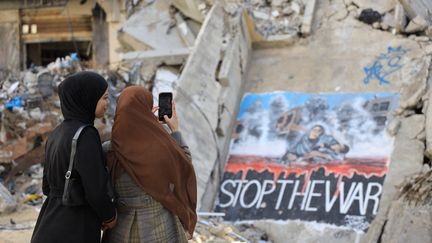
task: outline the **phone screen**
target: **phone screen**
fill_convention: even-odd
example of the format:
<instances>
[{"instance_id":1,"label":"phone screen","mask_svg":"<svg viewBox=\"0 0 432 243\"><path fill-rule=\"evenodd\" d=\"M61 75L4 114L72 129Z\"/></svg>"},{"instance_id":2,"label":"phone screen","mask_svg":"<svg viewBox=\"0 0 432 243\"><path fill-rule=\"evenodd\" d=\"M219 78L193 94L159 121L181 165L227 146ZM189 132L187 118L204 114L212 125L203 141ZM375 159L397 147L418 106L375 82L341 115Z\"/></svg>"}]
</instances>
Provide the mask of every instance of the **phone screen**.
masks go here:
<instances>
[{"instance_id":1,"label":"phone screen","mask_svg":"<svg viewBox=\"0 0 432 243\"><path fill-rule=\"evenodd\" d=\"M158 113L159 121L164 121L164 115L167 115L170 119L172 116L172 93L160 93L159 96L159 111Z\"/></svg>"}]
</instances>

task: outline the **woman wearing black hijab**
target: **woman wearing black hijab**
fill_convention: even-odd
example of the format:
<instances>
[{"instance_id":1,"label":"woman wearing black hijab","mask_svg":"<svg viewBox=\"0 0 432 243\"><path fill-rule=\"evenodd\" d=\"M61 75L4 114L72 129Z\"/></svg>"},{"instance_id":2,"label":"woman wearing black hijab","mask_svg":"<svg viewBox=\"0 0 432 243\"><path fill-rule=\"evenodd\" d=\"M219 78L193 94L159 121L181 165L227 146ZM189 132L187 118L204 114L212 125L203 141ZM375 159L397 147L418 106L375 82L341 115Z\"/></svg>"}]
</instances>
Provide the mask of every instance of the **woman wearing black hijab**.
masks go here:
<instances>
[{"instance_id":1,"label":"woman wearing black hijab","mask_svg":"<svg viewBox=\"0 0 432 243\"><path fill-rule=\"evenodd\" d=\"M72 177L79 178L83 188L86 204L78 206L63 206L62 197L65 180L65 174L68 169L71 148L72 138L79 127L89 124L93 125L95 117L102 117L108 104L107 89L107 84L104 78L93 72L80 72L65 79L59 86L59 94L64 121L50 134L46 144L45 159L42 190L47 197L42 207L33 233L31 242L35 243L66 242L82 243L86 242L93 243L100 242L101 228L110 228L115 224L116 218L115 206L107 192L107 182L109 175L105 167L106 163L98 131L92 126L84 129L79 138L76 150L74 168L72 172Z\"/></svg>"}]
</instances>

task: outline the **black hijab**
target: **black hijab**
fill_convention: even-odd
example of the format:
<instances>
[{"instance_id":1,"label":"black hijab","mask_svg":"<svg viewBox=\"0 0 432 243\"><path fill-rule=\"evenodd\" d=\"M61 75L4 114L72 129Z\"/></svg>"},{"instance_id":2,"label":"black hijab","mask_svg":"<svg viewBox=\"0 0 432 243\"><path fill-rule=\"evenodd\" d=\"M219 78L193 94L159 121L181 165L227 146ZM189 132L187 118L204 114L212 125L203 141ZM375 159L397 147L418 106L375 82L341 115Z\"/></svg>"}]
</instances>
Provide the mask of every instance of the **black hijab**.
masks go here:
<instances>
[{"instance_id":1,"label":"black hijab","mask_svg":"<svg viewBox=\"0 0 432 243\"><path fill-rule=\"evenodd\" d=\"M65 120L77 120L89 124L93 124L95 117L95 112L98 101L106 91L108 85L105 79L100 75L96 73L87 71L82 71L67 77L59 86L59 94L63 116Z\"/></svg>"}]
</instances>

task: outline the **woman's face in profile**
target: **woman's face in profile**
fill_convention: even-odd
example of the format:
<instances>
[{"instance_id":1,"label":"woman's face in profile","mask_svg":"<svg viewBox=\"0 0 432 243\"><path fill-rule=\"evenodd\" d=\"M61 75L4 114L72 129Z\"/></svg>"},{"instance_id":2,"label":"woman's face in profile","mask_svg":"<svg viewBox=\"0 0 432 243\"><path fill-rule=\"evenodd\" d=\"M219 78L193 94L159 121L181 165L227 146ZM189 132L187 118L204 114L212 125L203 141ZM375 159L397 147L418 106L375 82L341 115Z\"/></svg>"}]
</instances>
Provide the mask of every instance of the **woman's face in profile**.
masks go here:
<instances>
[{"instance_id":1,"label":"woman's face in profile","mask_svg":"<svg viewBox=\"0 0 432 243\"><path fill-rule=\"evenodd\" d=\"M98 118L102 118L104 115L107 109L109 103L108 94L108 90L106 90L104 94L102 96L98 101L95 112L95 117Z\"/></svg>"}]
</instances>

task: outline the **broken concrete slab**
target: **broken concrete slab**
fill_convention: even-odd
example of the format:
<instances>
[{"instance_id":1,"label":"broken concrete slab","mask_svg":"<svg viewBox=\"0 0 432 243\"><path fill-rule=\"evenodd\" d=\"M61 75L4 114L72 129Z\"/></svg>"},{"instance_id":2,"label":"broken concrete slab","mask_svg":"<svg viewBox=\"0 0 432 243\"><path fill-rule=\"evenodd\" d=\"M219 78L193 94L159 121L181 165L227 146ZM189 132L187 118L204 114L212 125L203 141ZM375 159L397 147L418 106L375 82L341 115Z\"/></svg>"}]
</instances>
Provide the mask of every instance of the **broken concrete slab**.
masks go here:
<instances>
[{"instance_id":1,"label":"broken concrete slab","mask_svg":"<svg viewBox=\"0 0 432 243\"><path fill-rule=\"evenodd\" d=\"M413 19L417 16L421 17L428 22L429 25L432 25L432 2L428 0L399 0L399 1L403 6L408 16L412 19Z\"/></svg>"},{"instance_id":2,"label":"broken concrete slab","mask_svg":"<svg viewBox=\"0 0 432 243\"><path fill-rule=\"evenodd\" d=\"M218 160L218 144L215 132L218 122L218 100L220 93L221 85L217 82L215 76L220 57L220 51L222 47L224 24L224 14L223 10L219 4L215 4L210 11L197 38L195 47L187 61L178 82L176 90L175 99L178 109L179 120L190 121L181 123L180 128L191 150L198 180L198 201L200 202L211 174L211 169Z\"/></svg>"},{"instance_id":3,"label":"broken concrete slab","mask_svg":"<svg viewBox=\"0 0 432 243\"><path fill-rule=\"evenodd\" d=\"M431 61L430 57L426 56L421 58L415 58L409 61L406 65L402 70L402 81L400 101L400 107L403 109L411 108L416 106L426 92L427 88L427 81L429 72L429 68Z\"/></svg>"},{"instance_id":4,"label":"broken concrete slab","mask_svg":"<svg viewBox=\"0 0 432 243\"><path fill-rule=\"evenodd\" d=\"M428 205L423 205L419 206L400 200L393 202L389 212L388 218L381 240L383 242L405 243L406 242L432 242L432 237L430 230L432 227L432 223L430 219L432 218L432 206ZM396 235L395 232L399 232Z\"/></svg>"},{"instance_id":5,"label":"broken concrete slab","mask_svg":"<svg viewBox=\"0 0 432 243\"><path fill-rule=\"evenodd\" d=\"M201 23L204 21L204 17L205 17L200 10L200 9L199 5L203 3L199 0L173 0L171 3L185 15L192 19Z\"/></svg>"},{"instance_id":6,"label":"broken concrete slab","mask_svg":"<svg viewBox=\"0 0 432 243\"><path fill-rule=\"evenodd\" d=\"M179 77L180 73L178 69L177 68L169 67L162 67L158 68L155 75L153 88L152 90L153 98L153 102L154 104L158 104L158 97L159 93L166 92L173 92L176 86L176 83Z\"/></svg>"},{"instance_id":7,"label":"broken concrete slab","mask_svg":"<svg viewBox=\"0 0 432 243\"><path fill-rule=\"evenodd\" d=\"M12 212L16 210L17 206L17 202L16 200L10 193L2 183L0 183L0 214L3 214Z\"/></svg>"},{"instance_id":8,"label":"broken concrete slab","mask_svg":"<svg viewBox=\"0 0 432 243\"><path fill-rule=\"evenodd\" d=\"M429 42L430 40L431 39L427 36L415 36L414 40L418 42Z\"/></svg>"},{"instance_id":9,"label":"broken concrete slab","mask_svg":"<svg viewBox=\"0 0 432 243\"><path fill-rule=\"evenodd\" d=\"M256 49L267 48L271 48L289 46L295 43L300 38L295 34L288 34L286 35L277 35L269 36L266 40L253 42L253 48Z\"/></svg>"},{"instance_id":10,"label":"broken concrete slab","mask_svg":"<svg viewBox=\"0 0 432 243\"><path fill-rule=\"evenodd\" d=\"M396 118L389 122L389 123L387 127L387 131L390 136L394 136L398 133L401 123L400 119Z\"/></svg>"},{"instance_id":11,"label":"broken concrete slab","mask_svg":"<svg viewBox=\"0 0 432 243\"><path fill-rule=\"evenodd\" d=\"M427 104L426 111L425 113L426 117L425 126L429 129L426 129L426 147L425 154L430 160L432 157L432 129L429 128L432 126L432 105L431 105L428 103L432 101L432 92L429 91L428 96L429 97L427 101L425 101ZM432 83L432 75L429 75L428 81L429 85L431 81Z\"/></svg>"},{"instance_id":12,"label":"broken concrete slab","mask_svg":"<svg viewBox=\"0 0 432 243\"><path fill-rule=\"evenodd\" d=\"M268 12L264 12L256 10L254 10L253 13L253 17L258 19L265 20L270 20L271 16L272 15Z\"/></svg>"},{"instance_id":13,"label":"broken concrete slab","mask_svg":"<svg viewBox=\"0 0 432 243\"><path fill-rule=\"evenodd\" d=\"M245 12L243 13L245 20L246 26L251 38L252 43L265 40L264 39L264 37L262 34L258 33L255 27L254 19L253 18L251 13Z\"/></svg>"},{"instance_id":14,"label":"broken concrete slab","mask_svg":"<svg viewBox=\"0 0 432 243\"><path fill-rule=\"evenodd\" d=\"M309 0L307 3L305 10L305 13L303 17L303 21L301 27L301 32L303 35L307 35L311 34L312 30L314 16L317 5L316 0Z\"/></svg>"},{"instance_id":15,"label":"broken concrete slab","mask_svg":"<svg viewBox=\"0 0 432 243\"><path fill-rule=\"evenodd\" d=\"M427 46L423 48L425 53L425 55L432 55L432 44L431 44L427 45Z\"/></svg>"},{"instance_id":16,"label":"broken concrete slab","mask_svg":"<svg viewBox=\"0 0 432 243\"><path fill-rule=\"evenodd\" d=\"M420 115L416 114L418 115L413 115L409 117L405 118L407 121L411 126L409 130L404 131L406 137L412 140L415 140L418 135L422 133L425 129L425 115Z\"/></svg>"},{"instance_id":17,"label":"broken concrete slab","mask_svg":"<svg viewBox=\"0 0 432 243\"><path fill-rule=\"evenodd\" d=\"M196 21L191 19L187 19L186 22L189 28L192 32L192 34L196 37L198 34L201 28L201 23L200 23Z\"/></svg>"},{"instance_id":18,"label":"broken concrete slab","mask_svg":"<svg viewBox=\"0 0 432 243\"><path fill-rule=\"evenodd\" d=\"M362 9L366 9L370 8L379 12L382 14L388 12L394 8L396 3L396 0L382 0L378 1L374 0L353 0L353 3L360 7Z\"/></svg>"},{"instance_id":19,"label":"broken concrete slab","mask_svg":"<svg viewBox=\"0 0 432 243\"><path fill-rule=\"evenodd\" d=\"M247 21L247 14L244 10L240 17L240 23L241 31L240 40L241 66L242 74L246 74L248 64L250 60L250 55L252 51L252 39L250 34L248 30Z\"/></svg>"},{"instance_id":20,"label":"broken concrete slab","mask_svg":"<svg viewBox=\"0 0 432 243\"><path fill-rule=\"evenodd\" d=\"M234 39L232 45L231 51L222 64L221 71L219 77L224 79L224 83L221 94L219 98L219 103L224 106L224 110L228 113L230 113L230 117L229 122L224 121L224 125L220 126L225 134L232 134L227 132L235 119L234 114L235 114L243 92L243 77L242 73L241 60L240 45L244 45L246 43L241 43L240 37L238 34ZM226 141L230 141L230 138L227 138Z\"/></svg>"},{"instance_id":21,"label":"broken concrete slab","mask_svg":"<svg viewBox=\"0 0 432 243\"><path fill-rule=\"evenodd\" d=\"M185 63L191 51L191 48L180 48L178 49L163 49L159 50L139 51L123 53L121 56L121 60L125 62L133 62L140 61L144 63L151 63L157 66L162 64L171 65L179 65Z\"/></svg>"},{"instance_id":22,"label":"broken concrete slab","mask_svg":"<svg viewBox=\"0 0 432 243\"><path fill-rule=\"evenodd\" d=\"M387 13L383 16L382 20L382 24L384 24L390 27L394 27L396 26L396 22L395 17L394 15L390 13Z\"/></svg>"},{"instance_id":23,"label":"broken concrete slab","mask_svg":"<svg viewBox=\"0 0 432 243\"><path fill-rule=\"evenodd\" d=\"M407 22L404 9L402 5L398 2L395 7L395 33L393 34L398 34L404 31L406 26Z\"/></svg>"},{"instance_id":24,"label":"broken concrete slab","mask_svg":"<svg viewBox=\"0 0 432 243\"><path fill-rule=\"evenodd\" d=\"M183 42L181 38L176 31L172 30L175 25L170 15L169 10L170 4L168 0L162 0L146 6L136 12L124 23L119 31L119 39L129 46L134 50L163 49L174 49L188 47Z\"/></svg>"},{"instance_id":25,"label":"broken concrete slab","mask_svg":"<svg viewBox=\"0 0 432 243\"><path fill-rule=\"evenodd\" d=\"M387 218L391 203L396 198L398 191L395 185L400 185L407 177L412 175L421 171L423 167L423 154L425 147L424 143L416 139L411 139L408 137L412 136L411 127L420 126L419 121L423 118L412 116L401 120L401 125L399 131L396 136L388 173L384 182L383 194L382 194L379 208L377 216L372 222L369 227L366 237L364 237L362 242L377 242L380 237Z\"/></svg>"},{"instance_id":26,"label":"broken concrete slab","mask_svg":"<svg viewBox=\"0 0 432 243\"><path fill-rule=\"evenodd\" d=\"M405 33L414 33L424 31L428 26L428 25L427 21L420 16L416 16L415 18L411 20L405 29Z\"/></svg>"},{"instance_id":27,"label":"broken concrete slab","mask_svg":"<svg viewBox=\"0 0 432 243\"><path fill-rule=\"evenodd\" d=\"M432 38L432 26L429 26L425 31L425 35L431 38Z\"/></svg>"},{"instance_id":28,"label":"broken concrete slab","mask_svg":"<svg viewBox=\"0 0 432 243\"><path fill-rule=\"evenodd\" d=\"M225 52L224 58L223 58L219 73L217 77L221 85L225 87L229 85L229 75L233 65L234 60L232 60L238 56L234 54L239 54L239 43L240 39L239 35L235 35L237 36L232 40L227 49ZM238 60L236 64L238 68L242 68L240 66L240 61Z\"/></svg>"},{"instance_id":29,"label":"broken concrete slab","mask_svg":"<svg viewBox=\"0 0 432 243\"><path fill-rule=\"evenodd\" d=\"M321 224L297 221L280 222L276 223L265 220L260 221L255 221L252 225L259 229L260 229L267 233L272 242L287 242L287 238L291 242L305 242L309 243L316 242L333 242L337 243L354 242L358 242L363 235L363 233L348 229L339 228Z\"/></svg>"},{"instance_id":30,"label":"broken concrete slab","mask_svg":"<svg viewBox=\"0 0 432 243\"><path fill-rule=\"evenodd\" d=\"M187 23L179 13L176 13L175 16L176 24L178 32L184 43L188 46L193 46L195 41L196 36L194 35L192 30L189 27Z\"/></svg>"},{"instance_id":31,"label":"broken concrete slab","mask_svg":"<svg viewBox=\"0 0 432 243\"><path fill-rule=\"evenodd\" d=\"M2 43L0 50L0 55L3 57L9 57L7 58L0 58L0 70L10 70L15 73L20 69L20 29L19 20L20 16L18 10L2 10L0 13L0 31L0 43Z\"/></svg>"},{"instance_id":32,"label":"broken concrete slab","mask_svg":"<svg viewBox=\"0 0 432 243\"><path fill-rule=\"evenodd\" d=\"M272 0L271 2L271 6L274 7L280 7L286 2L288 1L284 0Z\"/></svg>"}]
</instances>

